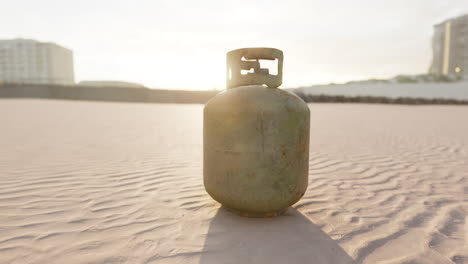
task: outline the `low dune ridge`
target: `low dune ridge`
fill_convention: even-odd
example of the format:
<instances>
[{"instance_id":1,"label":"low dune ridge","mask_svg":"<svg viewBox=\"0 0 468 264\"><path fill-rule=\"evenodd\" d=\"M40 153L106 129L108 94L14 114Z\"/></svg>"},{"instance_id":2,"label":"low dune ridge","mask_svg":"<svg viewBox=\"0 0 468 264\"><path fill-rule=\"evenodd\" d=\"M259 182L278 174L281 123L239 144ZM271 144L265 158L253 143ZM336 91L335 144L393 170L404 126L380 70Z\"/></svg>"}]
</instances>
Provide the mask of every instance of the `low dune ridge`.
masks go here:
<instances>
[{"instance_id":1,"label":"low dune ridge","mask_svg":"<svg viewBox=\"0 0 468 264\"><path fill-rule=\"evenodd\" d=\"M304 197L281 217L262 219L242 218L228 212L206 194L202 181L202 105L186 105L88 102L28 99L1 99L0 104L0 257L2 263L344 263L457 263L468 263L468 106L416 106L349 104L311 104L311 133L309 187Z\"/></svg>"}]
</instances>

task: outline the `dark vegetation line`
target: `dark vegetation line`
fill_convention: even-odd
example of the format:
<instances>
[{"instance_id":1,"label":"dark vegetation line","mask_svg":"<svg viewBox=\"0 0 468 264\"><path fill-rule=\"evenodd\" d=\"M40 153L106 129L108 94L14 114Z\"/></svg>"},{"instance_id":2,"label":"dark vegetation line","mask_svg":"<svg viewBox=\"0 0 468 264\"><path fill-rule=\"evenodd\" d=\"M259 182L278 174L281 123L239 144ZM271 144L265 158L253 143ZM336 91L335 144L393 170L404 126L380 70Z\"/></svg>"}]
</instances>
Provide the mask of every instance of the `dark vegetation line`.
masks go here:
<instances>
[{"instance_id":1,"label":"dark vegetation line","mask_svg":"<svg viewBox=\"0 0 468 264\"><path fill-rule=\"evenodd\" d=\"M169 103L192 104L202 104L221 91L194 91L135 88L109 87L74 86L52 85L26 84L18 84L0 83L0 98L30 98L53 99L75 100L96 101L121 102ZM320 103L365 103L388 104L425 105L425 104L462 105L468 105L468 100L415 98L405 97L395 98L368 96L350 96L328 95L312 95L289 89L294 92L306 102L311 103L315 102Z\"/></svg>"},{"instance_id":2,"label":"dark vegetation line","mask_svg":"<svg viewBox=\"0 0 468 264\"><path fill-rule=\"evenodd\" d=\"M311 102L330 103L364 103L387 104L394 104L417 105L426 105L430 104L447 105L468 105L468 100L442 99L415 98L411 97L405 97L391 98L387 97L365 96L355 96L321 95L307 95L300 92L295 93L300 97L306 102L311 103Z\"/></svg>"}]
</instances>

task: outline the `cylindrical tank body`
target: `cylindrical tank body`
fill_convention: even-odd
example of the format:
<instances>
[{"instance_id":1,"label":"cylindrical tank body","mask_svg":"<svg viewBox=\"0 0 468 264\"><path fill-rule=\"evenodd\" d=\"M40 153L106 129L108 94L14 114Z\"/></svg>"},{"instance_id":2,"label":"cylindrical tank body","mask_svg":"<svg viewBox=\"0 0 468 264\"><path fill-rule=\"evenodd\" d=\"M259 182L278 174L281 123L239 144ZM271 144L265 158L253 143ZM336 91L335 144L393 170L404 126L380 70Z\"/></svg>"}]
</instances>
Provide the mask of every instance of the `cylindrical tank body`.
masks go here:
<instances>
[{"instance_id":1,"label":"cylindrical tank body","mask_svg":"<svg viewBox=\"0 0 468 264\"><path fill-rule=\"evenodd\" d=\"M243 215L252 216L271 216L278 215L301 198L307 189L308 181L309 133L310 113L307 104L297 96L289 92L279 89L260 86L247 86L228 89L211 99L204 108L204 186L211 197L225 206Z\"/></svg>"}]
</instances>

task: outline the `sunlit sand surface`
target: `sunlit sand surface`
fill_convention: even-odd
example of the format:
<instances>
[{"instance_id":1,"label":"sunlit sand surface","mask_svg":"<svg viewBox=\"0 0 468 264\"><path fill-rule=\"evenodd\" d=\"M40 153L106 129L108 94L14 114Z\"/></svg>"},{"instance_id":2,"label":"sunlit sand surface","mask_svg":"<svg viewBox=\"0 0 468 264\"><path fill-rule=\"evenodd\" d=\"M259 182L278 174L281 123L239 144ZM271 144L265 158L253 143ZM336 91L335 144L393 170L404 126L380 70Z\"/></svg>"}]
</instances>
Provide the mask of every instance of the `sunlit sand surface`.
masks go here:
<instances>
[{"instance_id":1,"label":"sunlit sand surface","mask_svg":"<svg viewBox=\"0 0 468 264\"><path fill-rule=\"evenodd\" d=\"M42 100L0 100L0 263L287 263L458 263L468 263L468 106L405 106L349 104L311 104L311 144L309 188L302 200L281 217L268 219L254 219L242 218L225 211L205 193L202 182L202 105L135 104Z\"/></svg>"}]
</instances>

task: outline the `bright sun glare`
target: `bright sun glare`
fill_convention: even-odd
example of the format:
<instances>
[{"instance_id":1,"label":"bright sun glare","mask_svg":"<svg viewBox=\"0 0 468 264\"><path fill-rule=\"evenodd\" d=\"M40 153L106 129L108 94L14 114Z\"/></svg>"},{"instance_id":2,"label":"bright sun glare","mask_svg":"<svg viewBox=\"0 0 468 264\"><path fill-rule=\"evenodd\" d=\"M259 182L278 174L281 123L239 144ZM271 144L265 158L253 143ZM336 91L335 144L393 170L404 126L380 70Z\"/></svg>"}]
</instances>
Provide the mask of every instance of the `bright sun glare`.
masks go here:
<instances>
[{"instance_id":1,"label":"bright sun glare","mask_svg":"<svg viewBox=\"0 0 468 264\"><path fill-rule=\"evenodd\" d=\"M395 0L384 5L379 1L313 1L301 0L279 1L217 1L213 0L191 1L174 0L148 1L94 1L90 0L72 1L43 0L39 1L28 1L27 8L24 1L6 1L0 19L0 25L7 25L0 29L0 39L25 38L48 42L53 42L73 50L76 81L91 80L117 80L139 83L151 88L220 90L225 88L226 68L226 53L231 50L249 47L267 47L278 48L284 52L284 64L283 87L293 87L370 78L389 78L399 74L418 74L426 72L432 55L431 40L433 25L447 18L468 12L468 1L415 1ZM19 18L25 18L17 23L11 23Z\"/></svg>"}]
</instances>

